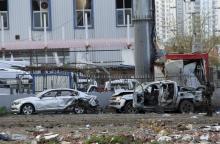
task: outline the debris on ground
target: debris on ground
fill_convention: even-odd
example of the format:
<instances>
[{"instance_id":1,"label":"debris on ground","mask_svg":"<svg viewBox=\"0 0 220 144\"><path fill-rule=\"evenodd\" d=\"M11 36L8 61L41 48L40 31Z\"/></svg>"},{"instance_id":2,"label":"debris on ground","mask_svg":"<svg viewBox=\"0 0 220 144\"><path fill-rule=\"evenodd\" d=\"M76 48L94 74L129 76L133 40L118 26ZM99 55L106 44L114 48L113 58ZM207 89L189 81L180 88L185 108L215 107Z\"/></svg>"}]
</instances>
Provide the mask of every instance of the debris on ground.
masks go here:
<instances>
[{"instance_id":1,"label":"debris on ground","mask_svg":"<svg viewBox=\"0 0 220 144\"><path fill-rule=\"evenodd\" d=\"M80 144L104 144L109 143L114 144L118 143L153 144L186 144L190 143L209 144L220 143L220 125L219 123L220 117L212 117L214 118L204 117L201 119L191 118L192 115L172 115L165 117L162 115L129 115L117 115L112 114L108 115L85 115L76 117L71 115L65 115L60 118L60 115L44 116L41 119L37 116L33 116L27 119L18 117L7 118L0 119L0 141L10 141L20 144L20 143L41 144ZM16 125L10 126L16 122ZM48 127L48 125L52 125L52 127Z\"/></svg>"}]
</instances>

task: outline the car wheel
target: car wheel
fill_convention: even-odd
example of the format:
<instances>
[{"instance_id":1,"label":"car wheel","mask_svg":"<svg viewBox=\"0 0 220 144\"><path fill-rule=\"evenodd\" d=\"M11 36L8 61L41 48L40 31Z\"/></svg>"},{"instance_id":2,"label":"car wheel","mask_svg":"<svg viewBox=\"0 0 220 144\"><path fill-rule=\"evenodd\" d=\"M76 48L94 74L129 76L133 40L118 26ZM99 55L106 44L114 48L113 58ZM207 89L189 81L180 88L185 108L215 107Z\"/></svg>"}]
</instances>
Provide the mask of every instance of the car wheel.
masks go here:
<instances>
[{"instance_id":1,"label":"car wheel","mask_svg":"<svg viewBox=\"0 0 220 144\"><path fill-rule=\"evenodd\" d=\"M84 114L85 113L85 109L84 108L80 106L76 106L75 108L74 106L74 112L77 114Z\"/></svg>"},{"instance_id":2,"label":"car wheel","mask_svg":"<svg viewBox=\"0 0 220 144\"><path fill-rule=\"evenodd\" d=\"M21 113L25 115L29 115L33 114L35 110L33 105L31 104L24 104L21 109Z\"/></svg>"},{"instance_id":3,"label":"car wheel","mask_svg":"<svg viewBox=\"0 0 220 144\"><path fill-rule=\"evenodd\" d=\"M181 113L193 113L194 111L194 105L191 101L185 100L180 103L180 107L179 108Z\"/></svg>"},{"instance_id":4,"label":"car wheel","mask_svg":"<svg viewBox=\"0 0 220 144\"><path fill-rule=\"evenodd\" d=\"M133 103L134 102L131 101L127 102L124 108L124 112L129 114L133 114L137 112L136 111L134 107L133 108Z\"/></svg>"}]
</instances>

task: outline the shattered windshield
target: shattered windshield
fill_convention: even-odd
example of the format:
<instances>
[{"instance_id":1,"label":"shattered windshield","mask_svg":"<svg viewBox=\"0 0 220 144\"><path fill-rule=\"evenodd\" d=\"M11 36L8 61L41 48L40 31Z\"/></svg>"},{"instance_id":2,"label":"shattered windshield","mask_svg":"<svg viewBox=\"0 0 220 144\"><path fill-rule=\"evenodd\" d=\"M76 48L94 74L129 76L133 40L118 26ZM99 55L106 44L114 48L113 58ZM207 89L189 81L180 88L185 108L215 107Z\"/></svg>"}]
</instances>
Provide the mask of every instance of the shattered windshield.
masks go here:
<instances>
[{"instance_id":1,"label":"shattered windshield","mask_svg":"<svg viewBox=\"0 0 220 144\"><path fill-rule=\"evenodd\" d=\"M129 89L129 84L127 83L113 83L111 84L112 88L117 89Z\"/></svg>"},{"instance_id":2,"label":"shattered windshield","mask_svg":"<svg viewBox=\"0 0 220 144\"><path fill-rule=\"evenodd\" d=\"M135 92L141 93L141 91L142 93L144 89L146 89L149 83L150 82L146 82L142 83L141 85L139 85L135 88Z\"/></svg>"}]
</instances>

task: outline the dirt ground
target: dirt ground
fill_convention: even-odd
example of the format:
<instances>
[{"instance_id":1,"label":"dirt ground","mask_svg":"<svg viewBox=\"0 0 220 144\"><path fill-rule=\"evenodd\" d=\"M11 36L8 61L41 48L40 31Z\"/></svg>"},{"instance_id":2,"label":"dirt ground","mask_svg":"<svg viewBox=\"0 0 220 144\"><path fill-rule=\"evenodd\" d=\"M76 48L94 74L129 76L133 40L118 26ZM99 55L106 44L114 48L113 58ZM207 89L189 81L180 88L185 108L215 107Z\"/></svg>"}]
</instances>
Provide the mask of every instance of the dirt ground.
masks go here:
<instances>
[{"instance_id":1,"label":"dirt ground","mask_svg":"<svg viewBox=\"0 0 220 144\"><path fill-rule=\"evenodd\" d=\"M87 139L94 135L119 135L134 136L143 138L144 137L148 137L150 132L154 137L163 130L167 131L166 135L191 133L197 131L202 127L206 126L215 125L220 122L220 115L215 114L213 117L207 117L202 114L193 114L189 115L177 114L157 114L149 113L147 114L108 114L86 115L64 114L41 114L29 116L17 115L12 115L0 117L0 133L2 132L16 134L22 134L28 136L28 142L35 138L34 130L37 126L41 126L49 132L57 133L62 140L71 143L83 143ZM181 130L179 126L187 126L188 124L192 128ZM6 142L0 141L0 143L25 143L16 141L12 142ZM144 138L144 141L149 141L145 138ZM152 141L151 137L148 139ZM202 135L202 133L199 134Z\"/></svg>"}]
</instances>

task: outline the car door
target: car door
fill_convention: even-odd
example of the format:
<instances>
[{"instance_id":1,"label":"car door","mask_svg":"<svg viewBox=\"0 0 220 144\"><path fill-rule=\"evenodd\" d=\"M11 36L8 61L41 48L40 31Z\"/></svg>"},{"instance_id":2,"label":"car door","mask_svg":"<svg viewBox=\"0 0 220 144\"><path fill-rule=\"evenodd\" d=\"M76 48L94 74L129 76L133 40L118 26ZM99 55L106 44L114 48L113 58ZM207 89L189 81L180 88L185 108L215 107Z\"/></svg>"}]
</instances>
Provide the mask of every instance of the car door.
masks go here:
<instances>
[{"instance_id":1,"label":"car door","mask_svg":"<svg viewBox=\"0 0 220 144\"><path fill-rule=\"evenodd\" d=\"M160 101L159 99L160 105L161 103L164 107L169 105L173 104L175 100L175 95L174 97L175 93L175 88L173 83L163 83L160 87Z\"/></svg>"},{"instance_id":2,"label":"car door","mask_svg":"<svg viewBox=\"0 0 220 144\"><path fill-rule=\"evenodd\" d=\"M37 103L38 103L39 110L56 110L58 106L58 101L56 97L57 93L57 90L53 90L49 91L42 95Z\"/></svg>"},{"instance_id":3,"label":"car door","mask_svg":"<svg viewBox=\"0 0 220 144\"><path fill-rule=\"evenodd\" d=\"M57 95L58 104L58 108L60 109L64 109L65 108L73 102L75 98L78 94L78 92L73 90L60 90L59 93L59 95Z\"/></svg>"}]
</instances>

